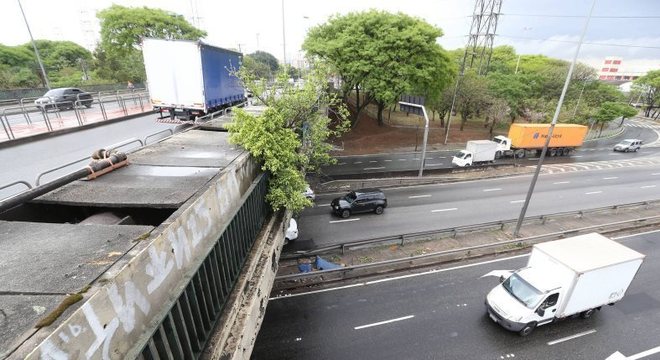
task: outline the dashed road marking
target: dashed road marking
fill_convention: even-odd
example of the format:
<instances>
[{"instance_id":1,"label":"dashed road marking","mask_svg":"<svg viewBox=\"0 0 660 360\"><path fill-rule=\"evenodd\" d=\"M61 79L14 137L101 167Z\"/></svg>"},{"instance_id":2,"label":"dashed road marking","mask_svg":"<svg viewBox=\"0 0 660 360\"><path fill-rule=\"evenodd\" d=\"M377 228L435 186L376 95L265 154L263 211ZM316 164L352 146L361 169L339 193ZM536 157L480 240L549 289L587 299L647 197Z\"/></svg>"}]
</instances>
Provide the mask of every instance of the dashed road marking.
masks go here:
<instances>
[{"instance_id":1,"label":"dashed road marking","mask_svg":"<svg viewBox=\"0 0 660 360\"><path fill-rule=\"evenodd\" d=\"M498 191L502 190L502 188L490 188L488 189L483 189L483 192L487 192Z\"/></svg>"},{"instance_id":2,"label":"dashed road marking","mask_svg":"<svg viewBox=\"0 0 660 360\"><path fill-rule=\"evenodd\" d=\"M376 163L379 161L375 160L370 160L369 163Z\"/></svg>"},{"instance_id":3,"label":"dashed road marking","mask_svg":"<svg viewBox=\"0 0 660 360\"><path fill-rule=\"evenodd\" d=\"M356 330L372 327L386 324L405 320L409 319L414 318L414 315L408 315L410 316L406 316L389 320L374 323L355 327L353 328Z\"/></svg>"},{"instance_id":4,"label":"dashed road marking","mask_svg":"<svg viewBox=\"0 0 660 360\"><path fill-rule=\"evenodd\" d=\"M390 162L393 160L389 159L385 159L384 162Z\"/></svg>"},{"instance_id":5,"label":"dashed road marking","mask_svg":"<svg viewBox=\"0 0 660 360\"><path fill-rule=\"evenodd\" d=\"M594 192L589 192L585 193L586 195L599 194L603 192L601 191L592 191Z\"/></svg>"},{"instance_id":6,"label":"dashed road marking","mask_svg":"<svg viewBox=\"0 0 660 360\"><path fill-rule=\"evenodd\" d=\"M603 178L603 180L609 180L618 179L618 177L607 177Z\"/></svg>"},{"instance_id":7,"label":"dashed road marking","mask_svg":"<svg viewBox=\"0 0 660 360\"><path fill-rule=\"evenodd\" d=\"M595 328L590 330L586 331L570 336L562 338L552 341L548 342L547 344L551 346L556 344L570 340L577 338L594 333L596 332Z\"/></svg>"},{"instance_id":8,"label":"dashed road marking","mask_svg":"<svg viewBox=\"0 0 660 360\"><path fill-rule=\"evenodd\" d=\"M329 223L338 223L349 222L358 221L361 219L359 218L350 218L352 219L336 220L329 221Z\"/></svg>"},{"instance_id":9,"label":"dashed road marking","mask_svg":"<svg viewBox=\"0 0 660 360\"><path fill-rule=\"evenodd\" d=\"M421 198L427 198L433 196L429 194L424 194L426 195L415 195L407 197L410 199Z\"/></svg>"},{"instance_id":10,"label":"dashed road marking","mask_svg":"<svg viewBox=\"0 0 660 360\"><path fill-rule=\"evenodd\" d=\"M430 212L434 213L437 212L441 212L454 211L458 209L456 208L448 208L444 209L439 209L433 210Z\"/></svg>"},{"instance_id":11,"label":"dashed road marking","mask_svg":"<svg viewBox=\"0 0 660 360\"><path fill-rule=\"evenodd\" d=\"M354 164L362 164L362 162L360 161L356 162L352 163Z\"/></svg>"},{"instance_id":12,"label":"dashed road marking","mask_svg":"<svg viewBox=\"0 0 660 360\"><path fill-rule=\"evenodd\" d=\"M645 186L641 186L641 189L652 188L656 187L656 185L649 185Z\"/></svg>"},{"instance_id":13,"label":"dashed road marking","mask_svg":"<svg viewBox=\"0 0 660 360\"><path fill-rule=\"evenodd\" d=\"M571 182L569 181L562 181L558 182L555 182L552 184L556 185L563 184L567 184Z\"/></svg>"},{"instance_id":14,"label":"dashed road marking","mask_svg":"<svg viewBox=\"0 0 660 360\"><path fill-rule=\"evenodd\" d=\"M514 200L509 202L512 204L525 202L524 201L526 200Z\"/></svg>"},{"instance_id":15,"label":"dashed road marking","mask_svg":"<svg viewBox=\"0 0 660 360\"><path fill-rule=\"evenodd\" d=\"M385 169L385 167L383 166L381 167L371 167L365 168L362 170L366 171L371 170L376 170Z\"/></svg>"},{"instance_id":16,"label":"dashed road marking","mask_svg":"<svg viewBox=\"0 0 660 360\"><path fill-rule=\"evenodd\" d=\"M406 161L409 159L397 159L400 161Z\"/></svg>"}]
</instances>

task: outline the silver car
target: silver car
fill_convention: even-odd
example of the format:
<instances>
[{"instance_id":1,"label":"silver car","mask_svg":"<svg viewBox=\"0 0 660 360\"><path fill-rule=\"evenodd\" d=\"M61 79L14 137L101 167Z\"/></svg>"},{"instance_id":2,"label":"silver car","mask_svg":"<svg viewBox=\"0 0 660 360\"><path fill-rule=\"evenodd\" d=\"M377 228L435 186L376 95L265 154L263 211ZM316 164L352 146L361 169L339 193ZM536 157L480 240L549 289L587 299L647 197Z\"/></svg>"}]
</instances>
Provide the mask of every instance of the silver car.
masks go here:
<instances>
[{"instance_id":1,"label":"silver car","mask_svg":"<svg viewBox=\"0 0 660 360\"><path fill-rule=\"evenodd\" d=\"M93 99L91 94L76 88L58 88L47 91L42 97L35 100L34 104L38 108L43 111L56 108L61 110L72 108L78 104L83 105L89 108L92 106Z\"/></svg>"},{"instance_id":2,"label":"silver car","mask_svg":"<svg viewBox=\"0 0 660 360\"><path fill-rule=\"evenodd\" d=\"M642 141L638 139L625 139L620 142L614 146L613 150L615 151L626 152L630 152L632 151L637 152L640 148L642 144Z\"/></svg>"}]
</instances>

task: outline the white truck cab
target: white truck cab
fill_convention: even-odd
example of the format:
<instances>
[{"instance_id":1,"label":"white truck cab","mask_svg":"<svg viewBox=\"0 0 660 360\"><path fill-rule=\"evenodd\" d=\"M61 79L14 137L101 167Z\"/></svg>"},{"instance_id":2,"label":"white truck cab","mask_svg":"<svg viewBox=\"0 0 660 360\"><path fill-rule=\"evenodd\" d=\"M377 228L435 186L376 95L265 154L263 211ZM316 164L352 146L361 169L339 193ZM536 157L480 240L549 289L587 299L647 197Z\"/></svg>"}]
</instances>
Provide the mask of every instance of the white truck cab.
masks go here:
<instances>
[{"instance_id":1,"label":"white truck cab","mask_svg":"<svg viewBox=\"0 0 660 360\"><path fill-rule=\"evenodd\" d=\"M468 151L464 150L461 150L453 156L452 160L452 164L455 166L462 167L471 166L472 164L472 153Z\"/></svg>"},{"instance_id":2,"label":"white truck cab","mask_svg":"<svg viewBox=\"0 0 660 360\"><path fill-rule=\"evenodd\" d=\"M511 139L505 136L500 135L493 137L493 141L497 143L497 150L502 152L511 150Z\"/></svg>"}]
</instances>

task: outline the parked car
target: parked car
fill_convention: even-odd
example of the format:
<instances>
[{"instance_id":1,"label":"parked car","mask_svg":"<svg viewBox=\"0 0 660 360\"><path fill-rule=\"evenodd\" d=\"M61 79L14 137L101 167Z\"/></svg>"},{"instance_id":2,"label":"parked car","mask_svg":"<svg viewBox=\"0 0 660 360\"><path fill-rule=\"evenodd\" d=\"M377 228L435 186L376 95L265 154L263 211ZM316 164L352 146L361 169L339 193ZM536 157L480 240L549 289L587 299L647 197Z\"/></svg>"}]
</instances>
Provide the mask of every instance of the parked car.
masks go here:
<instances>
[{"instance_id":1,"label":"parked car","mask_svg":"<svg viewBox=\"0 0 660 360\"><path fill-rule=\"evenodd\" d=\"M309 199L313 202L315 199L315 194L313 190L309 187L307 187L304 193L303 193L305 197Z\"/></svg>"},{"instance_id":2,"label":"parked car","mask_svg":"<svg viewBox=\"0 0 660 360\"><path fill-rule=\"evenodd\" d=\"M296 220L293 218L291 218L287 229L285 232L285 244L289 242L289 241L293 241L297 239L298 237L298 229Z\"/></svg>"},{"instance_id":3,"label":"parked car","mask_svg":"<svg viewBox=\"0 0 660 360\"><path fill-rule=\"evenodd\" d=\"M637 139L625 139L614 146L613 150L615 151L628 152L634 151L635 152L639 150L641 146L642 142L641 140Z\"/></svg>"},{"instance_id":4,"label":"parked car","mask_svg":"<svg viewBox=\"0 0 660 360\"><path fill-rule=\"evenodd\" d=\"M348 218L352 213L373 212L380 215L387 206L387 200L385 194L380 189L372 188L367 189L360 189L351 192L342 197L336 198L331 202L331 206L333 213L342 217L343 218Z\"/></svg>"},{"instance_id":5,"label":"parked car","mask_svg":"<svg viewBox=\"0 0 660 360\"><path fill-rule=\"evenodd\" d=\"M73 108L79 99L80 103L88 108L90 108L93 102L92 95L77 88L55 88L57 89L52 89L47 92L41 97L35 100L34 103L36 107L43 111L51 109L60 109L60 110Z\"/></svg>"}]
</instances>

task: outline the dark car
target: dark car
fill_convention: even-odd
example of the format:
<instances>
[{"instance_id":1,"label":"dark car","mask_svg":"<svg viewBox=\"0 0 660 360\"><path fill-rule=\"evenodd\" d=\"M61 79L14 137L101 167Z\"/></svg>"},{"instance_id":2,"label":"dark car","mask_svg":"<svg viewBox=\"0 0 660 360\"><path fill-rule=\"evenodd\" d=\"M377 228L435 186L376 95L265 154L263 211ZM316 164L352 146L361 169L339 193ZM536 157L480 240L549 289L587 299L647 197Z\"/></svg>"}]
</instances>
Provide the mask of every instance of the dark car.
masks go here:
<instances>
[{"instance_id":1,"label":"dark car","mask_svg":"<svg viewBox=\"0 0 660 360\"><path fill-rule=\"evenodd\" d=\"M343 218L348 218L352 213L371 212L381 215L387 206L387 200L384 193L380 189L372 188L370 189L360 189L351 192L342 197L336 198L331 202L331 206L333 213L342 217Z\"/></svg>"},{"instance_id":2,"label":"dark car","mask_svg":"<svg viewBox=\"0 0 660 360\"><path fill-rule=\"evenodd\" d=\"M88 108L92 106L93 99L91 94L76 88L58 88L50 90L41 97L35 100L34 104L38 108L43 111L56 108L61 110L74 108L78 104L86 106Z\"/></svg>"}]
</instances>

